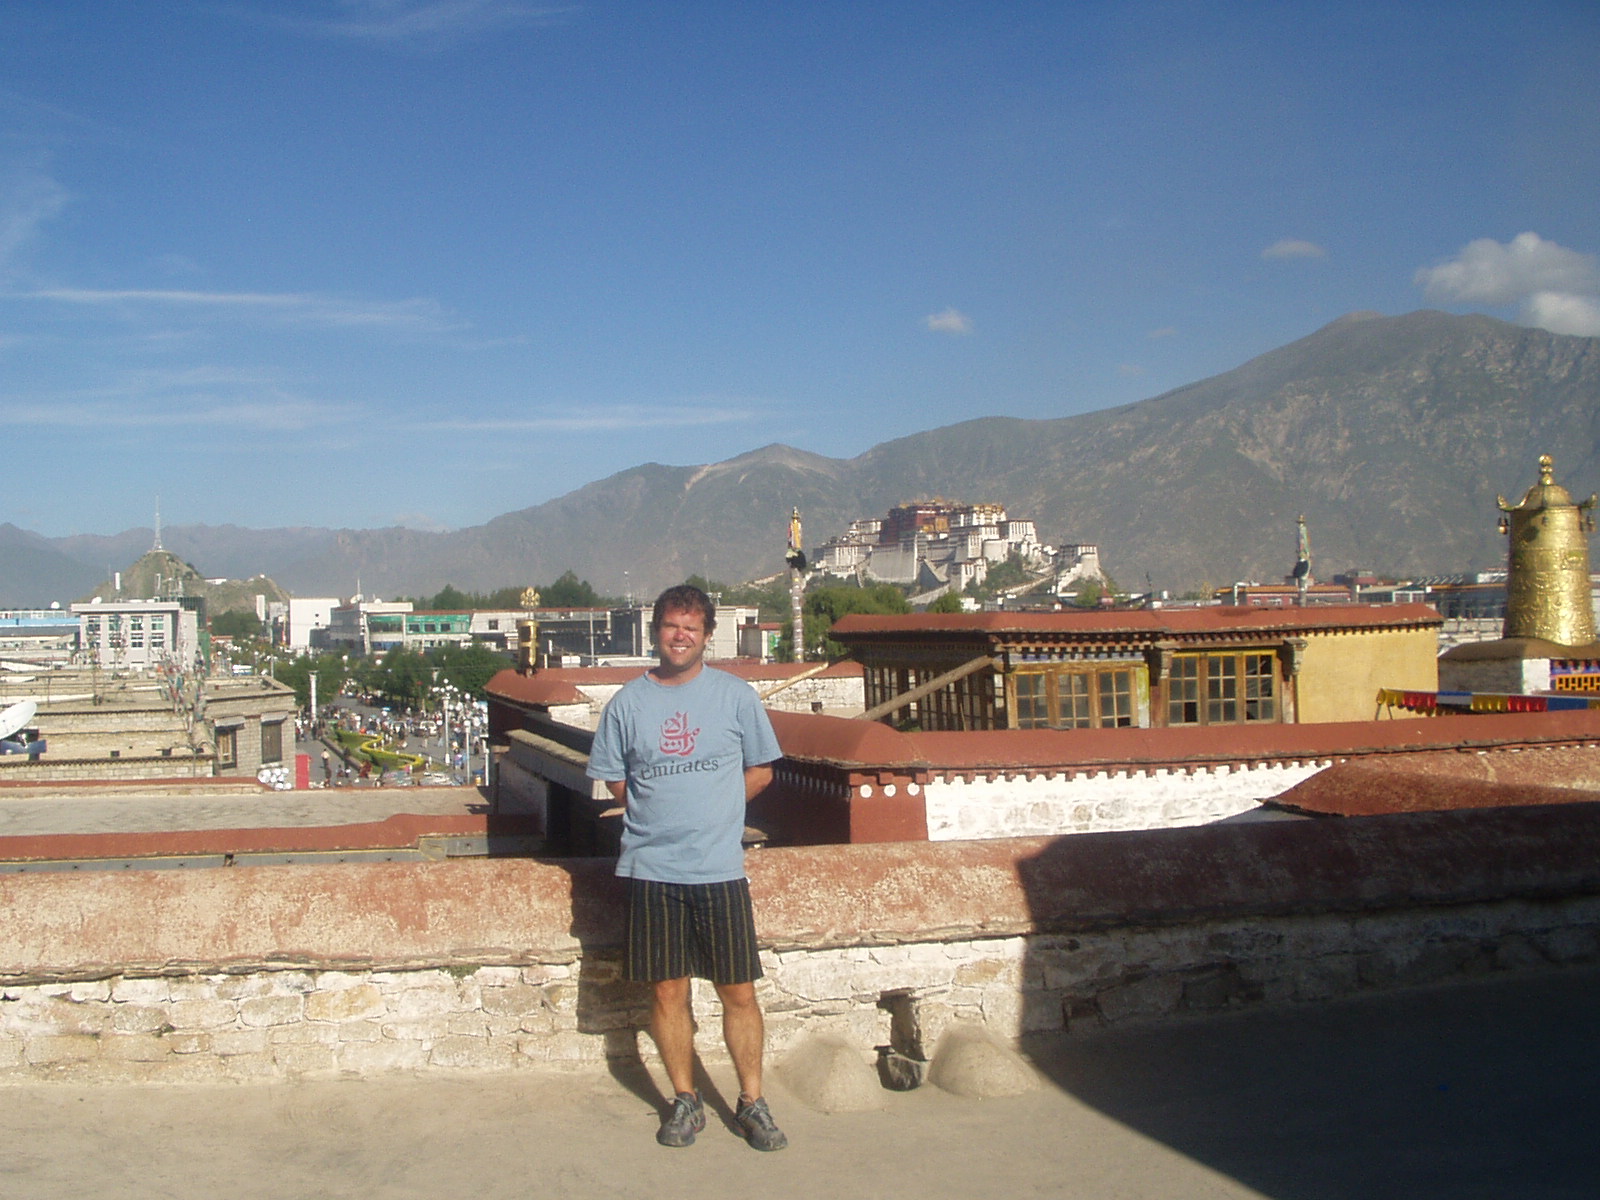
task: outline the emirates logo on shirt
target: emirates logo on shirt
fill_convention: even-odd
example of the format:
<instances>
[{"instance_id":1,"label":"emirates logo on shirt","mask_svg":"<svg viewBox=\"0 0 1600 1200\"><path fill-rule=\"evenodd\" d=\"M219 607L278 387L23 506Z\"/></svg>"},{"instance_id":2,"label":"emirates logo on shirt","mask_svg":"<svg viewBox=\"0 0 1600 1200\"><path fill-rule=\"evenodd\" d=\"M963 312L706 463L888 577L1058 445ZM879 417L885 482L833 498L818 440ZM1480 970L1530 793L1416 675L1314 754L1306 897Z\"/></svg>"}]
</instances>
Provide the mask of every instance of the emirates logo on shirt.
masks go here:
<instances>
[{"instance_id":1,"label":"emirates logo on shirt","mask_svg":"<svg viewBox=\"0 0 1600 1200\"><path fill-rule=\"evenodd\" d=\"M693 753L697 736L700 731L698 727L690 728L687 714L679 711L667 719L662 725L659 747L662 753L682 757L686 757Z\"/></svg>"}]
</instances>

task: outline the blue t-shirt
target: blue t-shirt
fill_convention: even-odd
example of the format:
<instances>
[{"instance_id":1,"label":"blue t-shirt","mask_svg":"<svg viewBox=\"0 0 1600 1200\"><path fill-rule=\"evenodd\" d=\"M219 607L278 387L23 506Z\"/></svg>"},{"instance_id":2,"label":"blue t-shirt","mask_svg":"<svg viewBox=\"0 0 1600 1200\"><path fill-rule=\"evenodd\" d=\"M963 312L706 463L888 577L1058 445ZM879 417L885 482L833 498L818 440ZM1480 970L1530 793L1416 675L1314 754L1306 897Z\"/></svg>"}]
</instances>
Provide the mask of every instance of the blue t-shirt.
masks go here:
<instances>
[{"instance_id":1,"label":"blue t-shirt","mask_svg":"<svg viewBox=\"0 0 1600 1200\"><path fill-rule=\"evenodd\" d=\"M603 712L590 754L587 775L601 781L627 780L627 794L618 875L669 883L718 883L745 877L742 840L745 812L744 769L778 760L782 753L769 720L752 688L728 673L705 666L693 679L679 685L665 685L646 674L624 686Z\"/></svg>"}]
</instances>

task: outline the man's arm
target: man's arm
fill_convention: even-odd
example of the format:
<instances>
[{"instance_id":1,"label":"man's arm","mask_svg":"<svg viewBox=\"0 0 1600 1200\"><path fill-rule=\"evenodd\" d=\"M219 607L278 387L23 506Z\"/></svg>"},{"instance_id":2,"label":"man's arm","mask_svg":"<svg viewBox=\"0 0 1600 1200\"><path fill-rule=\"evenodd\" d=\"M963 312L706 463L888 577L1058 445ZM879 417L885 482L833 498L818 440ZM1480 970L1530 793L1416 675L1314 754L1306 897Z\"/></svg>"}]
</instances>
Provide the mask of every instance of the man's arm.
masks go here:
<instances>
[{"instance_id":1,"label":"man's arm","mask_svg":"<svg viewBox=\"0 0 1600 1200\"><path fill-rule=\"evenodd\" d=\"M745 797L747 803L768 786L773 781L774 773L771 763L748 767L744 771Z\"/></svg>"},{"instance_id":2,"label":"man's arm","mask_svg":"<svg viewBox=\"0 0 1600 1200\"><path fill-rule=\"evenodd\" d=\"M599 816L603 818L623 814L625 810L626 792L626 780L605 780L604 785L618 806L603 811Z\"/></svg>"}]
</instances>

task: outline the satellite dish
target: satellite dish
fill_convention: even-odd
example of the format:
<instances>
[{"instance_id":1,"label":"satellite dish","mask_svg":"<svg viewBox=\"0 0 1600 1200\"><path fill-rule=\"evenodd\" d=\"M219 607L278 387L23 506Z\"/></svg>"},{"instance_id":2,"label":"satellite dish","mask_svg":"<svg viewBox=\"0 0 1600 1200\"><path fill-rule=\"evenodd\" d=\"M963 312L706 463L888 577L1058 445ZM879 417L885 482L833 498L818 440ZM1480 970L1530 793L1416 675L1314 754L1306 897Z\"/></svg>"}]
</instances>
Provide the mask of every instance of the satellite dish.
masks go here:
<instances>
[{"instance_id":1,"label":"satellite dish","mask_svg":"<svg viewBox=\"0 0 1600 1200\"><path fill-rule=\"evenodd\" d=\"M37 710L36 702L30 699L21 701L12 705L0 712L0 739L9 738L21 730L33 720Z\"/></svg>"}]
</instances>

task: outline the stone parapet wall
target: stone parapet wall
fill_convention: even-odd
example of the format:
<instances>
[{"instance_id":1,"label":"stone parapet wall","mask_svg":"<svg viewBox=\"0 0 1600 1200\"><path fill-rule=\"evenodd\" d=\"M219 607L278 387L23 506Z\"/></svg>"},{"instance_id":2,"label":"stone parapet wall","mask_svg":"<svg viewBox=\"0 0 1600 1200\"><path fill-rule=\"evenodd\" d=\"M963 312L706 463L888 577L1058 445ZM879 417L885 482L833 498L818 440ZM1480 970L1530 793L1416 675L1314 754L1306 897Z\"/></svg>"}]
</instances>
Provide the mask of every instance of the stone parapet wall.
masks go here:
<instances>
[{"instance_id":1,"label":"stone parapet wall","mask_svg":"<svg viewBox=\"0 0 1600 1200\"><path fill-rule=\"evenodd\" d=\"M1008 1038L1259 1004L1309 1002L1358 991L1600 959L1600 810L1574 806L1223 826L1061 838L763 850L749 856L768 977L760 984L775 1058L813 1031L852 1039L865 1056L889 1040L890 1010L909 1008L928 1043L950 1022L976 1020ZM499 860L0 876L0 1080L255 1080L426 1070L504 1070L646 1052L643 989L618 980L621 892L604 861ZM703 1054L720 1055L712 993L697 988Z\"/></svg>"},{"instance_id":2,"label":"stone parapet wall","mask_svg":"<svg viewBox=\"0 0 1600 1200\"><path fill-rule=\"evenodd\" d=\"M110 705L77 709L66 709L58 707L42 708L37 722L52 739L74 734L105 736L125 733L150 733L163 734L176 731L181 735L184 726L182 716L174 711L171 705L153 697L149 705L136 708Z\"/></svg>"},{"instance_id":3,"label":"stone parapet wall","mask_svg":"<svg viewBox=\"0 0 1600 1200\"><path fill-rule=\"evenodd\" d=\"M0 756L0 785L76 782L107 782L164 779L175 777L212 777L215 761L209 753L193 756L184 750L174 752L171 756L153 755L139 756L124 754L118 757L76 758L63 757L47 752L36 761L20 755Z\"/></svg>"}]
</instances>

